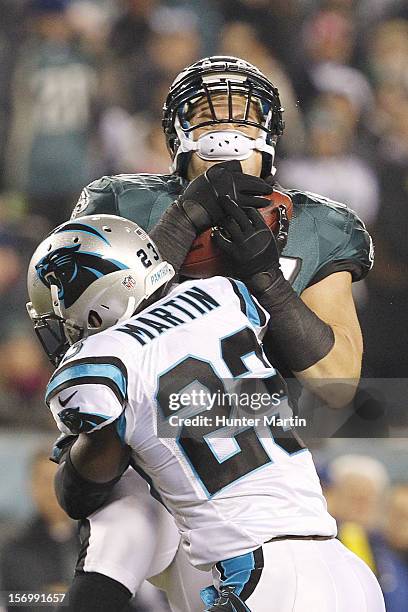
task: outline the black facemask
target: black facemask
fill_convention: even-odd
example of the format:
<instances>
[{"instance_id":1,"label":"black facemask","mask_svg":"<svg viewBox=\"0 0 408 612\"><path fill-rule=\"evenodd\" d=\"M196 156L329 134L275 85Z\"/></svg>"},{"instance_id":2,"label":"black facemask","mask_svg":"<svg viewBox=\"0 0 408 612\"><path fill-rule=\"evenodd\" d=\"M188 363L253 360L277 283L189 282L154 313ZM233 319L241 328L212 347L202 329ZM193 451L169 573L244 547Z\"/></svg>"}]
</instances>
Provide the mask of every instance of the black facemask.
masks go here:
<instances>
[{"instance_id":1,"label":"black facemask","mask_svg":"<svg viewBox=\"0 0 408 612\"><path fill-rule=\"evenodd\" d=\"M70 345L65 332L65 319L53 313L46 313L35 318L33 322L34 326L34 330L50 361L54 367L57 367L68 349ZM83 334L83 330L79 327L70 325L78 331L78 340L82 338Z\"/></svg>"}]
</instances>

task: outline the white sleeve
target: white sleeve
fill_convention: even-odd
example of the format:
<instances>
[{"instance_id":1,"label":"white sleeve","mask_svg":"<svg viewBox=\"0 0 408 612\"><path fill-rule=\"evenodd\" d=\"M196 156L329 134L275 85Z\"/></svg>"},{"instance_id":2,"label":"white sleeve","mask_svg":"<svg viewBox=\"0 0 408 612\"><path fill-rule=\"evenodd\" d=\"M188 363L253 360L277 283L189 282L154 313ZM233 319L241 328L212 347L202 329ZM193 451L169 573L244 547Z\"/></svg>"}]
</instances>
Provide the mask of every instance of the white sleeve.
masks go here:
<instances>
[{"instance_id":1,"label":"white sleeve","mask_svg":"<svg viewBox=\"0 0 408 612\"><path fill-rule=\"evenodd\" d=\"M85 433L100 429L114 421L121 416L127 401L128 376L126 367L121 359L115 356L95 356L89 355L69 361L60 366L51 378L46 391L46 401L61 432L74 434Z\"/></svg>"},{"instance_id":2,"label":"white sleeve","mask_svg":"<svg viewBox=\"0 0 408 612\"><path fill-rule=\"evenodd\" d=\"M123 406L119 403L117 398L111 390L105 386L96 384L88 385L69 385L63 388L62 392L51 396L47 400L54 418L60 431L65 434L71 434L88 433L100 429L116 420L122 414Z\"/></svg>"}]
</instances>

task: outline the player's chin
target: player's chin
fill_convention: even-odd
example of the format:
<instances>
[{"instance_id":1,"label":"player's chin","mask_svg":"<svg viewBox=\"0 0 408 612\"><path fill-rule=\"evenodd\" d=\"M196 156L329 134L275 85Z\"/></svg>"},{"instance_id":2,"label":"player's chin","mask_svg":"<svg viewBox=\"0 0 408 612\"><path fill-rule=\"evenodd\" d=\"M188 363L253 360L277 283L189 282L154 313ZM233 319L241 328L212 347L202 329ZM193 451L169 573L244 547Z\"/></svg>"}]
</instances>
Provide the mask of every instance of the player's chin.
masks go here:
<instances>
[{"instance_id":1,"label":"player's chin","mask_svg":"<svg viewBox=\"0 0 408 612\"><path fill-rule=\"evenodd\" d=\"M254 176L260 176L262 168L262 154L258 151L253 151L247 159L240 161L243 173L248 174Z\"/></svg>"},{"instance_id":2,"label":"player's chin","mask_svg":"<svg viewBox=\"0 0 408 612\"><path fill-rule=\"evenodd\" d=\"M195 153L193 153L190 160L189 169L189 178L192 179L202 174L211 167L219 163L224 160L204 160Z\"/></svg>"}]
</instances>

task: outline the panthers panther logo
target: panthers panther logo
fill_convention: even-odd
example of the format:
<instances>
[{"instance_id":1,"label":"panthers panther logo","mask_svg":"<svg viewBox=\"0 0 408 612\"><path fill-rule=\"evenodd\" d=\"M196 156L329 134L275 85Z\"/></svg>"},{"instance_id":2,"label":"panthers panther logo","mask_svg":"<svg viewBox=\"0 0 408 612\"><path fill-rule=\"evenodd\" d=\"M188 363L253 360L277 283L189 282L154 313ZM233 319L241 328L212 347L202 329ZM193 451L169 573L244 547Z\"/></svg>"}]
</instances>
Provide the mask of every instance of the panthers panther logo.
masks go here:
<instances>
[{"instance_id":1,"label":"panthers panther logo","mask_svg":"<svg viewBox=\"0 0 408 612\"><path fill-rule=\"evenodd\" d=\"M110 273L129 268L117 261L110 260L95 253L80 251L80 243L74 245L58 248L50 252L37 263L35 267L38 275L43 284L49 287L53 284L56 284L58 288L58 297L64 303L65 308L69 308L82 294L92 282L101 277Z\"/></svg>"},{"instance_id":2,"label":"panthers panther logo","mask_svg":"<svg viewBox=\"0 0 408 612\"><path fill-rule=\"evenodd\" d=\"M86 433L90 431L94 428L108 419L109 418L99 415L87 413L81 413L79 407L75 407L71 408L66 408L57 414L62 422L73 434L77 435L81 433Z\"/></svg>"}]
</instances>

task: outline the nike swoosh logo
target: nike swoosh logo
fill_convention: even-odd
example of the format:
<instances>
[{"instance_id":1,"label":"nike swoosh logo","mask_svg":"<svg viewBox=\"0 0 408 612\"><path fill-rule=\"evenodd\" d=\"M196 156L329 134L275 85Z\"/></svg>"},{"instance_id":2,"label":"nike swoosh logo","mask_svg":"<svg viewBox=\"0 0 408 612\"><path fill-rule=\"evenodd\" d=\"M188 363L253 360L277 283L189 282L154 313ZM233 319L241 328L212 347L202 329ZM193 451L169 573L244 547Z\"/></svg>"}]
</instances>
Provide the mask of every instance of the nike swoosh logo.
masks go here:
<instances>
[{"instance_id":1,"label":"nike swoosh logo","mask_svg":"<svg viewBox=\"0 0 408 612\"><path fill-rule=\"evenodd\" d=\"M74 396L78 391L76 390L69 396L64 400L59 397L58 396L58 400L61 406L64 408L68 403Z\"/></svg>"}]
</instances>

